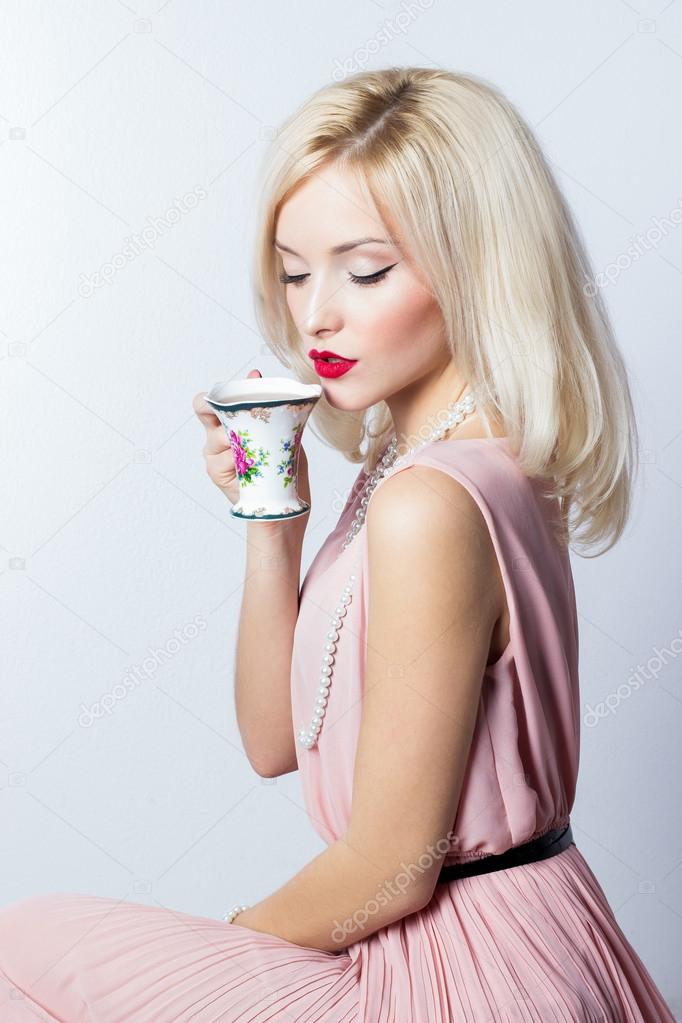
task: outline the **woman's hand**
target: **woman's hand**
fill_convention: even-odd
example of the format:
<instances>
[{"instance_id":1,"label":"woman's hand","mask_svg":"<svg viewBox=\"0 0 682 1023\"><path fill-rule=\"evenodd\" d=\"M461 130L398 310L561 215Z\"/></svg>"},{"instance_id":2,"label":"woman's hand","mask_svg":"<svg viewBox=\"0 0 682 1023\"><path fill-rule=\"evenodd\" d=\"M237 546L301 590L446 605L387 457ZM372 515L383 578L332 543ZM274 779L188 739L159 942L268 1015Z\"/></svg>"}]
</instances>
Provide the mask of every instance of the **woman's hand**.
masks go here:
<instances>
[{"instance_id":1,"label":"woman's hand","mask_svg":"<svg viewBox=\"0 0 682 1023\"><path fill-rule=\"evenodd\" d=\"M200 392L193 398L193 409L206 430L206 443L202 452L205 460L207 473L214 483L233 505L239 500L239 489L235 462L227 431L214 411L204 398L204 392ZM301 498L310 502L307 458L301 445L298 457L298 493ZM248 373L247 378L262 377L260 371L254 369Z\"/></svg>"}]
</instances>

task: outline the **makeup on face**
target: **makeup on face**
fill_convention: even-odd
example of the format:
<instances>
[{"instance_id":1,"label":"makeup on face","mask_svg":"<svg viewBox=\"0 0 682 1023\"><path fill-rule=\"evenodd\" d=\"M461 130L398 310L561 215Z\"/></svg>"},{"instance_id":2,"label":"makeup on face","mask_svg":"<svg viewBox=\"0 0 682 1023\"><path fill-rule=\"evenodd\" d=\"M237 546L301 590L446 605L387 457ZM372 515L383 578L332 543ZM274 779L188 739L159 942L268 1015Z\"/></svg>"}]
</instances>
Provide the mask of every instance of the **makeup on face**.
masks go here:
<instances>
[{"instance_id":1,"label":"makeup on face","mask_svg":"<svg viewBox=\"0 0 682 1023\"><path fill-rule=\"evenodd\" d=\"M315 349L311 349L308 354L313 361L315 369L319 376L335 379L347 373L355 364L359 360L352 360L336 354L337 353L327 350L319 351Z\"/></svg>"},{"instance_id":2,"label":"makeup on face","mask_svg":"<svg viewBox=\"0 0 682 1023\"><path fill-rule=\"evenodd\" d=\"M278 268L292 322L297 329L302 348L323 387L326 400L340 411L358 412L385 400L398 427L405 433L413 429L412 418L423 407L443 402L452 389L444 378L450 360L440 308L424 272L405 253L394 224L369 203L353 174L334 166L304 182L281 206L272 241L281 258ZM435 388L431 401L421 395Z\"/></svg>"},{"instance_id":3,"label":"makeup on face","mask_svg":"<svg viewBox=\"0 0 682 1023\"><path fill-rule=\"evenodd\" d=\"M358 360L335 351L311 349L308 354L318 375L326 379L337 379L349 372ZM400 261L395 259L374 272L367 274L357 274L346 270L348 280L360 289L378 285L385 279ZM364 237L339 244L328 251L327 256L336 257L371 244L390 246L391 242L387 238ZM291 274L284 270L280 275L280 282L298 288L304 286L310 276L310 273ZM296 251L276 240L275 247L298 258L302 258ZM371 261L372 253L370 249L370 253L364 252L365 260L369 254ZM376 253L373 258L376 264Z\"/></svg>"}]
</instances>

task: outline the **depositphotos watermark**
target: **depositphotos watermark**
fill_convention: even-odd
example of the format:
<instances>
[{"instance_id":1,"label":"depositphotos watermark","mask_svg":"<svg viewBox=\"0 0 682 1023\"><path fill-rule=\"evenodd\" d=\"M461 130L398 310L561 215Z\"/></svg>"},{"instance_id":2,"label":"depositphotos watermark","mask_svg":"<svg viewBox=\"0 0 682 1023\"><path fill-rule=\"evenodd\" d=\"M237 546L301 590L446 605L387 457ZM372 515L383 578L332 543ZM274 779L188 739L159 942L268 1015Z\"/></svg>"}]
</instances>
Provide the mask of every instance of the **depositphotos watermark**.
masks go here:
<instances>
[{"instance_id":1,"label":"depositphotos watermark","mask_svg":"<svg viewBox=\"0 0 682 1023\"><path fill-rule=\"evenodd\" d=\"M606 265L602 271L595 273L594 278L589 278L583 286L583 292L589 297L594 297L598 290L616 283L621 274L629 269L645 255L650 251L655 249L671 230L677 228L682 222L682 199L678 199L677 206L673 207L663 218L651 217L651 226L643 233L639 233L633 237L625 252L621 253L615 260Z\"/></svg>"},{"instance_id":2,"label":"depositphotos watermark","mask_svg":"<svg viewBox=\"0 0 682 1023\"><path fill-rule=\"evenodd\" d=\"M355 911L352 916L341 923L337 920L334 921L335 926L331 934L331 940L336 943L342 943L346 936L357 930L362 930L370 917L376 914L382 906L388 905L394 897L405 892L414 882L414 873L421 875L432 866L436 860L441 858L451 850L453 844L457 844L459 839L452 830L434 846L429 845L424 853L420 856L417 864L400 864L402 870L390 881L386 881L377 891L376 897L367 901L364 906Z\"/></svg>"},{"instance_id":3,"label":"depositphotos watermark","mask_svg":"<svg viewBox=\"0 0 682 1023\"><path fill-rule=\"evenodd\" d=\"M418 449L427 444L432 438L433 433L446 427L450 418L458 402L450 401L447 406L429 414L425 422L421 424L417 432L406 436L400 445L401 458L406 458L413 450ZM356 498L365 485L364 479L361 484L355 481L353 485L342 492L335 488L331 504L332 513L341 514L351 497ZM466 413L460 412L460 422L465 418ZM458 423L452 424L447 428L453 429ZM470 392L476 399L476 390Z\"/></svg>"},{"instance_id":4,"label":"depositphotos watermark","mask_svg":"<svg viewBox=\"0 0 682 1023\"><path fill-rule=\"evenodd\" d=\"M114 685L110 691L104 694L89 707L81 702L81 711L77 719L79 726L86 728L91 727L94 722L105 715L110 715L118 702L124 699L142 682L151 680L163 663L172 660L181 649L185 645L207 628L206 620L201 615L197 615L180 629L175 629L172 638L167 641L164 646L154 648L148 647L149 655L138 665L134 665L127 670L122 680Z\"/></svg>"},{"instance_id":5,"label":"depositphotos watermark","mask_svg":"<svg viewBox=\"0 0 682 1023\"><path fill-rule=\"evenodd\" d=\"M337 489L334 490L334 495L331 502L331 511L339 516L346 506L352 495L353 499L359 495L363 489L364 481L356 486L355 483L345 491L341 492Z\"/></svg>"},{"instance_id":6,"label":"depositphotos watermark","mask_svg":"<svg viewBox=\"0 0 682 1023\"><path fill-rule=\"evenodd\" d=\"M674 660L682 651L682 629L678 629L678 635L671 640L669 646L661 648L654 647L654 654L648 658L645 665L638 664L636 670L631 673L627 682L621 685L604 700L593 706L588 704L583 720L586 727L594 727L605 717L615 714L621 702L627 699L637 690L643 687L645 682L657 678L661 671L667 664L669 660Z\"/></svg>"},{"instance_id":7,"label":"depositphotos watermark","mask_svg":"<svg viewBox=\"0 0 682 1023\"><path fill-rule=\"evenodd\" d=\"M338 82L347 76L363 69L369 64L370 60L383 50L400 33L405 33L413 22L423 13L433 6L434 0L401 0L401 9L392 19L385 19L381 26L371 38L366 41L364 45L357 48L350 57L346 58L342 63L337 57L331 78Z\"/></svg>"},{"instance_id":8,"label":"depositphotos watermark","mask_svg":"<svg viewBox=\"0 0 682 1023\"><path fill-rule=\"evenodd\" d=\"M162 216L146 217L148 226L139 233L124 238L125 246L90 276L80 273L78 293L81 297L88 298L99 288L111 283L115 275L135 259L146 249L152 249L164 230L171 228L180 221L181 215L186 214L196 207L201 200L206 198L208 194L201 186L197 186L192 190L186 193L179 199L175 199Z\"/></svg>"}]
</instances>

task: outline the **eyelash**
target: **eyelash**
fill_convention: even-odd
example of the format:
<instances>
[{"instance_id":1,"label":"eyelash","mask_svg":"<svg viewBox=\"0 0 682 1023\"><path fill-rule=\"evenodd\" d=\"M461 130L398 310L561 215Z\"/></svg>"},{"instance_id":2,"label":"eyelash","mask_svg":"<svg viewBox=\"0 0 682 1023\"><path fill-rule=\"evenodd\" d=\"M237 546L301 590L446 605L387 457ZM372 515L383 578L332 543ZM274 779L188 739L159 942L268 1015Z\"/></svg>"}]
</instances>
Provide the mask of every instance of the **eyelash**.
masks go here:
<instances>
[{"instance_id":1,"label":"eyelash","mask_svg":"<svg viewBox=\"0 0 682 1023\"><path fill-rule=\"evenodd\" d=\"M349 277L352 282L362 286L372 286L381 282L396 264L391 265L373 274L365 276L359 276L349 272ZM279 277L280 282L284 284L293 284L298 286L302 285L307 274L297 275L289 275L283 272Z\"/></svg>"}]
</instances>

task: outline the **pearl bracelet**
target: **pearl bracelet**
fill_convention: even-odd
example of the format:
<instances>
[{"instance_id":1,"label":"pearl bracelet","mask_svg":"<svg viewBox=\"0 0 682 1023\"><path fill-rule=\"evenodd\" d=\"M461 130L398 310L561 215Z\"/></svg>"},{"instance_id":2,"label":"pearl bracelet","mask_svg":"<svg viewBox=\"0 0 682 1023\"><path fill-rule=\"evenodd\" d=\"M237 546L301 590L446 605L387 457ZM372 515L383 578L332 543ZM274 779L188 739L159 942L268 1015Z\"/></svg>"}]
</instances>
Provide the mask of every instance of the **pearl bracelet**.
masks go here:
<instances>
[{"instance_id":1,"label":"pearl bracelet","mask_svg":"<svg viewBox=\"0 0 682 1023\"><path fill-rule=\"evenodd\" d=\"M228 923L232 923L237 915L250 907L246 905L235 905L221 918Z\"/></svg>"}]
</instances>

